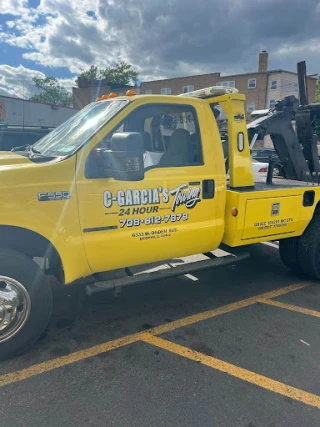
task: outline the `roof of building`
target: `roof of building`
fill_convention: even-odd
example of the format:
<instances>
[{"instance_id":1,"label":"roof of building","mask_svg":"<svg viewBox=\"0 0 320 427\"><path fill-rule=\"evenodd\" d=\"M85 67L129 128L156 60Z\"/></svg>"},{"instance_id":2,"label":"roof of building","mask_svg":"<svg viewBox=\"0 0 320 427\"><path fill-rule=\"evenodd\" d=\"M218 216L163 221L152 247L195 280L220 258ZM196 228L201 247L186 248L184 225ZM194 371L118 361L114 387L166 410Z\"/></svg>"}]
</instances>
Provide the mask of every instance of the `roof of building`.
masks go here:
<instances>
[{"instance_id":1,"label":"roof of building","mask_svg":"<svg viewBox=\"0 0 320 427\"><path fill-rule=\"evenodd\" d=\"M200 77L214 75L218 75L218 79L220 76L220 72L214 72L212 73L201 74L195 75L189 75L177 77L168 78L153 80L146 81L142 81L142 83L149 83L165 81L170 80L176 80L195 77Z\"/></svg>"},{"instance_id":2,"label":"roof of building","mask_svg":"<svg viewBox=\"0 0 320 427\"><path fill-rule=\"evenodd\" d=\"M165 81L182 79L196 77L203 77L207 76L218 75L217 78L220 79L225 79L233 77L234 78L236 77L257 75L264 74L285 73L295 75L298 73L281 69L274 69L276 70L271 70L259 72L260 71L237 74L228 75L224 75L222 77L220 72L216 72L197 75L188 75L180 77L176 77L161 79L154 80L144 81L141 83L151 83ZM312 76L307 76L308 78L312 78L316 79L318 77Z\"/></svg>"},{"instance_id":3,"label":"roof of building","mask_svg":"<svg viewBox=\"0 0 320 427\"><path fill-rule=\"evenodd\" d=\"M228 75L224 76L220 76L220 78L239 77L248 75L265 74L284 73L295 75L297 76L297 73L295 72L290 71L282 69L276 69L274 70L270 70L259 72L260 71L254 72L244 73L240 74ZM309 78L316 78L318 77L312 76L306 76Z\"/></svg>"},{"instance_id":4,"label":"roof of building","mask_svg":"<svg viewBox=\"0 0 320 427\"><path fill-rule=\"evenodd\" d=\"M32 100L28 100L23 98L13 97L5 96L0 94L0 99L4 98L10 100L27 102L28 103L39 104L43 105L47 105L52 106L53 104L48 103L44 103ZM75 107L65 106L57 104L56 106L60 108L62 108L78 110L79 109L73 108Z\"/></svg>"},{"instance_id":5,"label":"roof of building","mask_svg":"<svg viewBox=\"0 0 320 427\"><path fill-rule=\"evenodd\" d=\"M83 78L78 77L77 81L78 88L74 88L76 89L81 88L104 87L110 87L115 89L118 88L133 88L137 87L136 85L122 84L110 82L109 83L106 79L94 80Z\"/></svg>"}]
</instances>

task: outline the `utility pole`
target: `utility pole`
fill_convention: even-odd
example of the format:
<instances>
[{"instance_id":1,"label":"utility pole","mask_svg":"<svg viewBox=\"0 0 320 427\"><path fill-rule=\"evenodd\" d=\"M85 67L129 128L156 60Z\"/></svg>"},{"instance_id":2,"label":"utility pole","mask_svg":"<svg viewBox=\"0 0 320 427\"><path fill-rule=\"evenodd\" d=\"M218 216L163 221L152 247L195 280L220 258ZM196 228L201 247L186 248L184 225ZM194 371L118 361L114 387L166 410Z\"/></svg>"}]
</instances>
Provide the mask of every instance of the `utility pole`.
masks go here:
<instances>
[{"instance_id":1,"label":"utility pole","mask_svg":"<svg viewBox=\"0 0 320 427\"><path fill-rule=\"evenodd\" d=\"M23 131L23 135L22 140L23 138L23 145L25 141L25 121L24 112L25 96L25 78L23 75L23 95L22 112L22 117Z\"/></svg>"}]
</instances>

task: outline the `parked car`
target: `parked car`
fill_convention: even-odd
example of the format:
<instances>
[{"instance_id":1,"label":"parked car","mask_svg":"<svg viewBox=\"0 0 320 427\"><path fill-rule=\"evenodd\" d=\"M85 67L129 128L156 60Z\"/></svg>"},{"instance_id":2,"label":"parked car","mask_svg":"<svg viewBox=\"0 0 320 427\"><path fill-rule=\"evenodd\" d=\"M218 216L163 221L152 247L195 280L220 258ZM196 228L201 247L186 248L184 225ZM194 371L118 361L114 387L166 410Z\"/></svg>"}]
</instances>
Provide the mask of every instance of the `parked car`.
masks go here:
<instances>
[{"instance_id":1,"label":"parked car","mask_svg":"<svg viewBox=\"0 0 320 427\"><path fill-rule=\"evenodd\" d=\"M284 176L284 171L283 166L275 150L273 149L266 148L263 148L259 149L252 149L251 154L252 159L253 159L260 162L264 162L269 164L269 160L270 161L276 162L275 163L273 171L273 176Z\"/></svg>"},{"instance_id":2,"label":"parked car","mask_svg":"<svg viewBox=\"0 0 320 427\"><path fill-rule=\"evenodd\" d=\"M259 176L263 177L267 175L268 169L269 164L265 162L260 162L254 159L252 159L252 167L254 175L259 177Z\"/></svg>"}]
</instances>

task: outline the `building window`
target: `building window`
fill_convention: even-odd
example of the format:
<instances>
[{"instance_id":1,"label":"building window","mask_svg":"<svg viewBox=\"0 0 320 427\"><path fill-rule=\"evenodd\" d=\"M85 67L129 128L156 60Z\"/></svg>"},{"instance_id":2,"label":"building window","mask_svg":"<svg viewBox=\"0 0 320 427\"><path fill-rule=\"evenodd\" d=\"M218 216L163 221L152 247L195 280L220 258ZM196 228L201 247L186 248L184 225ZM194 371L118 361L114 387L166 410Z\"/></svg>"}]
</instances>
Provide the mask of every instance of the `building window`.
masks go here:
<instances>
[{"instance_id":1,"label":"building window","mask_svg":"<svg viewBox=\"0 0 320 427\"><path fill-rule=\"evenodd\" d=\"M270 86L271 90L276 90L277 88L277 80L272 80L271 83L271 88Z\"/></svg>"},{"instance_id":2,"label":"building window","mask_svg":"<svg viewBox=\"0 0 320 427\"><path fill-rule=\"evenodd\" d=\"M190 85L188 86L184 86L183 89L183 93L186 93L194 91L194 85Z\"/></svg>"},{"instance_id":3,"label":"building window","mask_svg":"<svg viewBox=\"0 0 320 427\"><path fill-rule=\"evenodd\" d=\"M161 88L161 95L171 95L171 88Z\"/></svg>"},{"instance_id":4,"label":"building window","mask_svg":"<svg viewBox=\"0 0 320 427\"><path fill-rule=\"evenodd\" d=\"M269 108L272 109L274 108L277 101L274 99L270 99L269 102Z\"/></svg>"},{"instance_id":5,"label":"building window","mask_svg":"<svg viewBox=\"0 0 320 427\"><path fill-rule=\"evenodd\" d=\"M252 113L255 109L255 102L250 102L246 104L248 105L247 106L246 109L248 113Z\"/></svg>"},{"instance_id":6,"label":"building window","mask_svg":"<svg viewBox=\"0 0 320 427\"><path fill-rule=\"evenodd\" d=\"M248 79L248 88L256 88L256 79Z\"/></svg>"},{"instance_id":7,"label":"building window","mask_svg":"<svg viewBox=\"0 0 320 427\"><path fill-rule=\"evenodd\" d=\"M150 89L148 89L148 91L147 89L145 93L148 94L152 94L152 90Z\"/></svg>"},{"instance_id":8,"label":"building window","mask_svg":"<svg viewBox=\"0 0 320 427\"><path fill-rule=\"evenodd\" d=\"M216 85L217 86L229 87L234 88L235 86L235 81L224 81L220 82L217 82Z\"/></svg>"},{"instance_id":9,"label":"building window","mask_svg":"<svg viewBox=\"0 0 320 427\"><path fill-rule=\"evenodd\" d=\"M282 91L285 93L291 94L295 94L297 95L299 91L299 88L298 83L290 81L291 80L285 80L282 85Z\"/></svg>"}]
</instances>

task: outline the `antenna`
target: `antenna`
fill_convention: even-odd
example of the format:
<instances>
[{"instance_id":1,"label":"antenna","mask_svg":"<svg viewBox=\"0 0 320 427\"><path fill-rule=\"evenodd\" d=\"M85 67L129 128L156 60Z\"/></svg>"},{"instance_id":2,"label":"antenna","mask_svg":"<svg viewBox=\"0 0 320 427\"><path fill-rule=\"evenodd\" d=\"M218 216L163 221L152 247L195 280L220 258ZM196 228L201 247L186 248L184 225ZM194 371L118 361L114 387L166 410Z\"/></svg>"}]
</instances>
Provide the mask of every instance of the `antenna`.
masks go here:
<instances>
[{"instance_id":1,"label":"antenna","mask_svg":"<svg viewBox=\"0 0 320 427\"><path fill-rule=\"evenodd\" d=\"M307 62L303 61L297 64L298 79L299 88L300 100L300 105L304 106L308 104L307 80L306 69L306 63Z\"/></svg>"}]
</instances>

